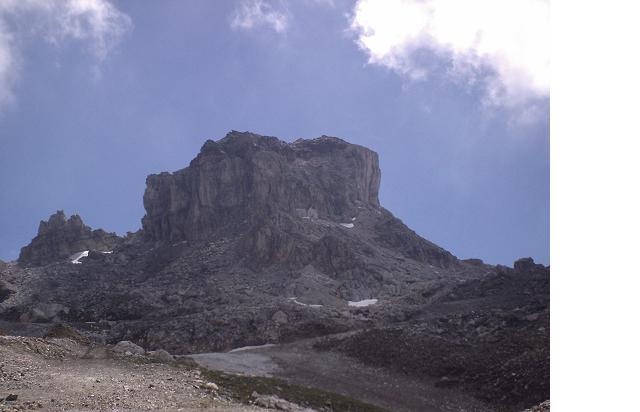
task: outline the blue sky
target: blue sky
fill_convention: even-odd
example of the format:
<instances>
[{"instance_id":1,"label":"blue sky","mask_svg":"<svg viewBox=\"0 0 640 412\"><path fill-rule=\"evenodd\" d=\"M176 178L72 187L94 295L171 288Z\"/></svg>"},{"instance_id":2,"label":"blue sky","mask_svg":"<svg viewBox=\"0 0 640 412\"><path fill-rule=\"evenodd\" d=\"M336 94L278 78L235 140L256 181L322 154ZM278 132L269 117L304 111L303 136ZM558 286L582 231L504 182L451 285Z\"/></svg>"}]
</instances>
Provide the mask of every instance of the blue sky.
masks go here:
<instances>
[{"instance_id":1,"label":"blue sky","mask_svg":"<svg viewBox=\"0 0 640 412\"><path fill-rule=\"evenodd\" d=\"M58 209L80 214L89 226L122 233L138 230L143 213L142 197L146 175L185 167L207 138L219 139L232 129L276 136L286 140L333 135L378 151L382 170L381 203L418 233L462 258L479 257L490 263L511 264L517 257L528 256L549 264L549 110L546 44L537 44L545 24L512 24L511 20L495 20L494 13L472 13L478 19L456 28L456 17L441 0L397 2L306 0L292 1L170 1L44 0L40 2L0 0L0 259L12 260L36 233L38 222ZM513 10L512 20L536 15L542 0L517 0L521 7ZM490 11L503 0L485 0ZM519 30L520 36L509 36L510 30ZM506 41L525 38L523 44ZM475 0L451 0L463 4Z\"/></svg>"}]
</instances>

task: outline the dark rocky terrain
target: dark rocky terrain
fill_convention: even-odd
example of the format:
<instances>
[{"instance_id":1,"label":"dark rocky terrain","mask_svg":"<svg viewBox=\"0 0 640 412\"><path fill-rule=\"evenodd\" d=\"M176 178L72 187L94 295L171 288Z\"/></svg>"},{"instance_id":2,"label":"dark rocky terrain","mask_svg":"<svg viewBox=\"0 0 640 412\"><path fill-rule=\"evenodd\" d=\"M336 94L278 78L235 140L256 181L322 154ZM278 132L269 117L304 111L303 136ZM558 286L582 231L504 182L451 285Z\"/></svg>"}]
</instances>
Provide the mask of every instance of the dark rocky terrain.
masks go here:
<instances>
[{"instance_id":1,"label":"dark rocky terrain","mask_svg":"<svg viewBox=\"0 0 640 412\"><path fill-rule=\"evenodd\" d=\"M250 133L232 132L219 141L207 141L189 166L176 172L148 176L144 200L145 214L141 230L123 237L86 227L78 215L67 219L60 211L41 224L36 237L23 249L17 262L0 263L0 321L9 332L38 334L38 326L62 321L71 323L98 342L134 341L149 350L163 348L175 353L213 352L249 345L283 342L361 329L352 337L318 343L319 349L343 352L366 363L399 370L408 375L441 379L441 385L458 387L493 405L507 408L528 407L548 399L549 269L525 259L516 262L513 269L485 264L478 259L462 260L416 234L379 204L378 193L381 175L376 152L330 136L289 143Z\"/></svg>"},{"instance_id":2,"label":"dark rocky terrain","mask_svg":"<svg viewBox=\"0 0 640 412\"><path fill-rule=\"evenodd\" d=\"M449 288L425 305L415 305L406 321L387 326L370 328L344 338L326 338L315 345L316 349L339 351L361 360L366 364L386 367L428 381L437 378L436 387L458 387L491 405L497 410L517 411L549 398L550 351L549 344L549 270L541 265L536 265L529 259L516 261L515 269L499 267L496 273L482 279L472 280Z\"/></svg>"}]
</instances>

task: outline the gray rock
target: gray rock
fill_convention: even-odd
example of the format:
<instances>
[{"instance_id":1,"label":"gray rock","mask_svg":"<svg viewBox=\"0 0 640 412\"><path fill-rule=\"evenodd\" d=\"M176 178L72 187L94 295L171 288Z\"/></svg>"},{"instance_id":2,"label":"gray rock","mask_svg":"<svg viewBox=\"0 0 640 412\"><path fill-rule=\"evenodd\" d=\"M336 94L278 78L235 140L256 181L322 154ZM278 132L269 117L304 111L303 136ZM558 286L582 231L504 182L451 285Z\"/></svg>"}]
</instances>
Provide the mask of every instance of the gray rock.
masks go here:
<instances>
[{"instance_id":1,"label":"gray rock","mask_svg":"<svg viewBox=\"0 0 640 412\"><path fill-rule=\"evenodd\" d=\"M544 270L544 265L538 264L534 262L533 258L529 257L524 258L520 258L514 262L514 271L524 273L529 273L534 272L540 270Z\"/></svg>"},{"instance_id":2,"label":"gray rock","mask_svg":"<svg viewBox=\"0 0 640 412\"><path fill-rule=\"evenodd\" d=\"M4 281L0 280L0 303L8 299L11 295L15 293L15 289L8 283Z\"/></svg>"},{"instance_id":3,"label":"gray rock","mask_svg":"<svg viewBox=\"0 0 640 412\"><path fill-rule=\"evenodd\" d=\"M276 311L272 317L272 320L278 324L284 324L288 323L288 318L287 314L282 311Z\"/></svg>"},{"instance_id":4,"label":"gray rock","mask_svg":"<svg viewBox=\"0 0 640 412\"><path fill-rule=\"evenodd\" d=\"M141 347L129 341L119 341L111 350L116 353L128 355L145 355L145 350Z\"/></svg>"},{"instance_id":5,"label":"gray rock","mask_svg":"<svg viewBox=\"0 0 640 412\"><path fill-rule=\"evenodd\" d=\"M291 412L314 412L314 409L304 408L294 403L285 400L275 395L261 395L254 391L252 394L252 398L254 399L254 404L261 407L269 409L274 409L282 411Z\"/></svg>"},{"instance_id":6,"label":"gray rock","mask_svg":"<svg viewBox=\"0 0 640 412\"><path fill-rule=\"evenodd\" d=\"M202 388L211 390L216 391L219 389L218 385L213 382L204 382L201 386Z\"/></svg>"},{"instance_id":7,"label":"gray rock","mask_svg":"<svg viewBox=\"0 0 640 412\"><path fill-rule=\"evenodd\" d=\"M50 216L49 221L41 221L37 235L28 246L22 247L18 261L21 265L32 266L39 266L58 261L68 259L72 254L87 250L99 250L106 251L111 250L122 241L115 233L108 233L101 229L93 230L82 222L80 215L72 215L68 220L63 211L58 211Z\"/></svg>"},{"instance_id":8,"label":"gray rock","mask_svg":"<svg viewBox=\"0 0 640 412\"><path fill-rule=\"evenodd\" d=\"M236 228L243 223L256 224L268 216L281 212L293 215L303 210L306 217L320 218L335 221L345 221L358 213L358 207L379 209L378 193L380 178L377 153L363 147L350 144L338 138L325 136L310 140L298 140L290 145L275 138L234 131L218 142L210 140L205 143L200 153L186 168L174 173L165 173L148 176L144 200L146 214L142 221L145 236L154 240L172 241L205 239L232 227Z\"/></svg>"},{"instance_id":9,"label":"gray rock","mask_svg":"<svg viewBox=\"0 0 640 412\"><path fill-rule=\"evenodd\" d=\"M165 363L169 363L174 361L174 357L168 352L167 351L162 349L147 352L147 356L151 357L152 358Z\"/></svg>"},{"instance_id":10,"label":"gray rock","mask_svg":"<svg viewBox=\"0 0 640 412\"><path fill-rule=\"evenodd\" d=\"M64 305L56 303L37 303L27 311L20 317L20 322L34 322L38 323L49 322L58 322L65 318L69 312L69 308Z\"/></svg>"}]
</instances>

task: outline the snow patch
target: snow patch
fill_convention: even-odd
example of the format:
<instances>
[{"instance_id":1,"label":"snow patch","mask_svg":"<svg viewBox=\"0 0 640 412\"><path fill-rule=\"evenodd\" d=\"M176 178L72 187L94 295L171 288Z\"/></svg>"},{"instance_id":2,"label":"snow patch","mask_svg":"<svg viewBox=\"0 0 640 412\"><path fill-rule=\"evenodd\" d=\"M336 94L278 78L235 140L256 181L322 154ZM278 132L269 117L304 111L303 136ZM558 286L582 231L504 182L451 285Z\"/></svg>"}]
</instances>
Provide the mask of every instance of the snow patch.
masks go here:
<instances>
[{"instance_id":1,"label":"snow patch","mask_svg":"<svg viewBox=\"0 0 640 412\"><path fill-rule=\"evenodd\" d=\"M352 217L351 220L354 221L356 220L356 217Z\"/></svg>"},{"instance_id":2,"label":"snow patch","mask_svg":"<svg viewBox=\"0 0 640 412\"><path fill-rule=\"evenodd\" d=\"M241 347L230 350L228 353L232 353L250 350L256 349L265 348L276 346L275 344L262 344L264 345L249 346Z\"/></svg>"},{"instance_id":3,"label":"snow patch","mask_svg":"<svg viewBox=\"0 0 640 412\"><path fill-rule=\"evenodd\" d=\"M352 223L340 223L340 225L346 228L353 228L354 226L354 224Z\"/></svg>"},{"instance_id":4,"label":"snow patch","mask_svg":"<svg viewBox=\"0 0 640 412\"><path fill-rule=\"evenodd\" d=\"M318 308L323 307L323 305L317 304L308 304L298 301L296 297L293 297L289 298L289 300L296 304L303 306L311 307L314 308Z\"/></svg>"},{"instance_id":5,"label":"snow patch","mask_svg":"<svg viewBox=\"0 0 640 412\"><path fill-rule=\"evenodd\" d=\"M86 251L84 251L76 253L71 256L70 255L71 263L74 264L81 264L80 259L81 259L88 256L89 252L88 250Z\"/></svg>"},{"instance_id":6,"label":"snow patch","mask_svg":"<svg viewBox=\"0 0 640 412\"><path fill-rule=\"evenodd\" d=\"M364 307L372 305L377 303L379 299L363 299L365 300L357 301L348 301L348 306L355 307Z\"/></svg>"},{"instance_id":7,"label":"snow patch","mask_svg":"<svg viewBox=\"0 0 640 412\"><path fill-rule=\"evenodd\" d=\"M114 252L112 251L104 251L100 253L107 254L111 254Z\"/></svg>"}]
</instances>

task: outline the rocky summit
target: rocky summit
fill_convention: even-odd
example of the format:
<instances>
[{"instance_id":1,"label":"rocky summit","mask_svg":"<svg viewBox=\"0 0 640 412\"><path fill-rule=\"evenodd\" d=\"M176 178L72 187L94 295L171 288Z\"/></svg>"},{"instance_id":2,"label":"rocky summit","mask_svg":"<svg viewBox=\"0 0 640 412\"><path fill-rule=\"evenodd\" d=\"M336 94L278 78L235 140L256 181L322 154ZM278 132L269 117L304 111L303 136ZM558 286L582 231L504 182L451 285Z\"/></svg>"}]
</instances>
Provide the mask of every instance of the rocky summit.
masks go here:
<instances>
[{"instance_id":1,"label":"rocky summit","mask_svg":"<svg viewBox=\"0 0 640 412\"><path fill-rule=\"evenodd\" d=\"M39 226L37 235L29 245L22 248L18 261L23 265L27 266L31 265L40 266L65 259L77 252L81 254L83 250L105 251L111 251L121 240L115 233L108 233L101 229L95 230L84 224L79 215L72 215L68 220L63 211L58 211L46 221L41 221Z\"/></svg>"},{"instance_id":2,"label":"rocky summit","mask_svg":"<svg viewBox=\"0 0 640 412\"><path fill-rule=\"evenodd\" d=\"M548 287L549 269L526 258L516 261L514 269L484 264L480 259L461 260L439 246L419 236L380 204L378 197L381 175L376 152L329 135L288 143L273 137L234 131L217 141L208 140L187 167L172 173L153 174L147 177L141 230L123 237L87 227L77 214L67 219L61 210L40 224L37 236L21 252L18 261L0 265L0 326L18 333L39 334L39 327L57 322L68 322L99 342L131 341L147 350L165 349L177 354L219 351L268 343L284 343L345 332L378 331L320 345L321 349L344 353L374 365L386 367L384 350L401 358L390 367L401 366L420 379L442 378L446 374L479 398L490 396L470 376L451 372L443 361L431 368L429 359L403 350L403 340L414 340L425 354L439 357L473 338L483 343L483 352L473 351L472 361L481 365L486 354L494 362L520 360L518 373L538 377L529 371L548 355L548 331ZM532 337L522 349L491 353L489 342L502 336ZM545 382L537 382L535 397L519 397L520 386L503 396L513 405L523 405L522 400L540 402L548 398L548 375ZM543 347L535 356L523 354L533 342Z\"/></svg>"},{"instance_id":3,"label":"rocky summit","mask_svg":"<svg viewBox=\"0 0 640 412\"><path fill-rule=\"evenodd\" d=\"M442 267L457 264L456 258L441 248L418 237L391 214L380 207L378 196L380 177L377 154L364 147L347 143L339 138L325 136L310 140L301 139L289 144L272 137L265 137L249 133L232 132L218 142L208 140L188 167L174 173L165 173L148 176L144 200L146 214L142 221L144 239L164 243L231 238L239 239L238 250L248 267L262 268L266 265L280 264L299 269L310 264L322 266L329 272L343 269L347 266L357 266L367 248L382 247L418 261ZM341 242L350 237L360 240L354 245L344 246ZM334 262L327 262L327 255L339 250L346 255L333 254Z\"/></svg>"},{"instance_id":4,"label":"rocky summit","mask_svg":"<svg viewBox=\"0 0 640 412\"><path fill-rule=\"evenodd\" d=\"M334 222L349 222L363 210L379 210L378 194L380 179L377 154L363 147L349 144L338 138L324 136L311 140L298 140L290 145L275 138L246 133L232 132L219 142L207 141L196 158L184 169L177 172L149 176L143 202L147 213L143 220L143 230L149 239L164 241L199 240L214 237L220 233L237 233L238 229L271 223L278 225L278 215L284 215L318 219Z\"/></svg>"}]
</instances>

